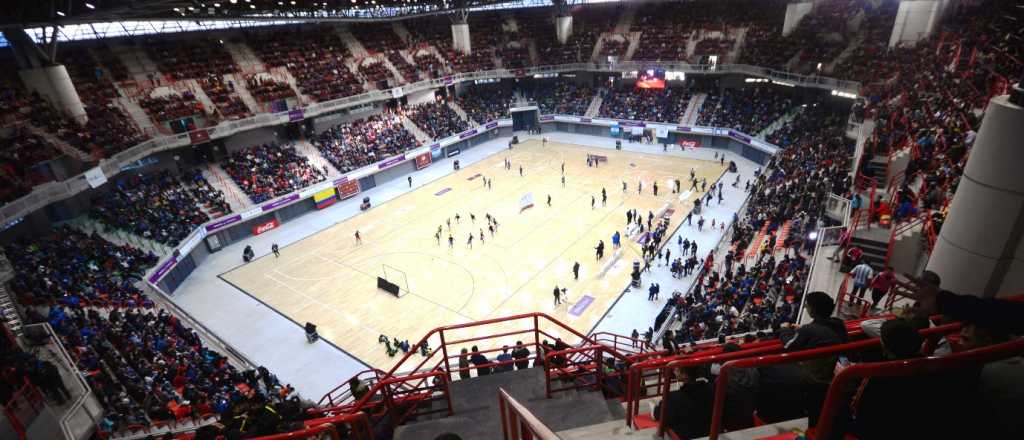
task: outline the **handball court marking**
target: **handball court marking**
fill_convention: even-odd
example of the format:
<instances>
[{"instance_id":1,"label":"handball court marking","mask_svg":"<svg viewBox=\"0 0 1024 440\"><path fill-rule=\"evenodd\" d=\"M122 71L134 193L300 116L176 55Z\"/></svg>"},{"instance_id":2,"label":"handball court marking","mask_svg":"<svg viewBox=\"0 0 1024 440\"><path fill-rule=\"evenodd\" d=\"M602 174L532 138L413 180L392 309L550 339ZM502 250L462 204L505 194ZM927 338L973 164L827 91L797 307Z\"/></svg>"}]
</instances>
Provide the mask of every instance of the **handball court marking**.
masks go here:
<instances>
[{"instance_id":1,"label":"handball court marking","mask_svg":"<svg viewBox=\"0 0 1024 440\"><path fill-rule=\"evenodd\" d=\"M610 237L616 231L624 232L626 210L635 209L646 218L648 211L657 212L667 201L674 210L669 231L675 230L702 192L694 192L682 202L671 192L670 179L679 179L686 190L691 167L698 177L715 183L726 168L715 162L673 156L628 152L552 142L528 141L438 179L282 248L280 258L265 256L220 275L223 280L296 323L314 322L323 338L368 365L386 369L396 360L388 357L378 338L381 334L413 342L435 327L529 312L545 312L583 332L593 327L628 285L632 262L639 258L639 248L623 235L622 257L602 276L597 275L615 252ZM395 281L403 290L401 299L377 289L376 282L385 265L405 274ZM552 290L555 285L568 289L562 304L554 307ZM609 157L597 168L586 166L587 153ZM500 224L493 238L487 230L486 213L494 215ZM520 212L519 198L532 192L535 206ZM590 305L577 315L567 313L586 294ZM523 329L520 324L487 328L486 334ZM596 262L594 248L599 240L605 241L605 258ZM455 248L448 250L446 221L450 219ZM467 179L478 173L494 182L492 191L484 187L482 178ZM574 282L571 267L576 260L581 264L580 279ZM482 336L483 329L466 330L462 337ZM643 195L637 195L637 178L645 178ZM440 246L433 237L439 224L443 227ZM659 195L653 197L651 178L659 182ZM601 188L608 190L607 207L601 204ZM566 186L562 188L560 166L564 159ZM506 171L503 165L506 156L512 160L512 170ZM360 230L364 243L355 243L354 231ZM466 245L470 233L474 236L472 250ZM625 195L621 189L622 180L629 185ZM590 195L596 199L595 208L590 207ZM546 204L548 193L552 198L552 208ZM518 166L523 165L524 177L519 176ZM478 241L481 228L486 242ZM509 345L517 338L508 336Z\"/></svg>"}]
</instances>

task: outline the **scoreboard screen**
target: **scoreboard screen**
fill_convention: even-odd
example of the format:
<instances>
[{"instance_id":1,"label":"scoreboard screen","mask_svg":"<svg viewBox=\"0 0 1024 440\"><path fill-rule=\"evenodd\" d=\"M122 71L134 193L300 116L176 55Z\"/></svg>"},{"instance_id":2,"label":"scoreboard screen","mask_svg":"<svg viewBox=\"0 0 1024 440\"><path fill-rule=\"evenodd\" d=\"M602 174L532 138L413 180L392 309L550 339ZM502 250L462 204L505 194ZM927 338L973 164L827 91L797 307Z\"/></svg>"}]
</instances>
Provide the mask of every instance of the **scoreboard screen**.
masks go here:
<instances>
[{"instance_id":1,"label":"scoreboard screen","mask_svg":"<svg viewBox=\"0 0 1024 440\"><path fill-rule=\"evenodd\" d=\"M636 86L637 88L646 89L662 89L666 88L665 70L658 68L653 68L647 69L638 72Z\"/></svg>"}]
</instances>

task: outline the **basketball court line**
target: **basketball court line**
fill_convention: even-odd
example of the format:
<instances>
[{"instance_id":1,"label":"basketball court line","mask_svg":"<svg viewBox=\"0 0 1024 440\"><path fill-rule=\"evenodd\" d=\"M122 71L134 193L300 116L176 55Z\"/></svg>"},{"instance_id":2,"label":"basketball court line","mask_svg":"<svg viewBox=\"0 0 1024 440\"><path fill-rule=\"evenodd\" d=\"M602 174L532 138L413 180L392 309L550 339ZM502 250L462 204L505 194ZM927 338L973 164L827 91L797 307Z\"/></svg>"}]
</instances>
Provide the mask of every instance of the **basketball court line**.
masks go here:
<instances>
[{"instance_id":1,"label":"basketball court line","mask_svg":"<svg viewBox=\"0 0 1024 440\"><path fill-rule=\"evenodd\" d=\"M485 299L475 300L477 291L475 284L480 282L474 274L470 294L462 304L444 306L428 299L418 292L413 294L417 301L421 299L426 304L452 314L445 323L449 323L462 319L486 319L486 315L492 315L509 306L514 297L521 300L517 305L507 310L528 307L540 310L550 310L550 303L545 303L547 289L537 289L539 278L550 276L560 283L565 271L565 267L558 268L571 250L576 258L582 258L587 251L582 248L575 249L589 235L596 235L600 227L619 228L621 221L613 220L618 210L635 203L638 210L647 210L655 203L659 204L665 201L670 201L675 204L675 195L669 195L670 188L665 188L664 195L659 192L658 198L652 198L650 189L641 197L631 192L619 197L618 183L601 177L602 167L599 172L593 174L579 163L572 161L573 171L567 171L567 184L565 188L560 187L560 175L558 159L537 163L537 157L528 157L524 154L517 157L527 172L525 178L519 182L512 182L518 170L514 169L500 175L496 173L493 178L500 181L494 183L500 186L491 191L478 191L482 185L450 185L446 183L442 186L451 186L456 190L463 190L457 199L459 203L455 209L460 210L465 214L467 208L481 213L479 206L483 205L486 211L496 205L503 208L498 214L510 219L512 210L501 205L509 200L518 198L515 193L539 186L540 195L547 190L560 191L564 196L554 196L562 200L555 205L577 205L557 216L547 212L542 214L544 218L535 226L530 226L530 232L516 239L511 246L497 238L484 246L491 246L490 252L481 253L460 249L456 251L457 258L486 259L491 260L502 255L492 252L501 252L508 248L521 248L528 243L527 238L539 239L542 244L548 237L540 235L544 230L554 228L561 232L567 230L577 237L571 242L567 242L562 249L548 258L534 262L529 259L523 261L524 278L520 278L518 273L513 279L521 285L514 290L506 288L494 288L495 293L501 293L501 300L495 306ZM390 255L395 247L422 246L428 250L424 255L441 260L467 271L467 267L454 262L450 256L432 254L436 242L433 236L435 217L441 217L442 210L451 209L451 204L440 203L435 207L417 202L416 210L420 218L429 216L430 227L422 228L417 225L417 218L410 218L412 209L395 210L402 213L401 218L394 219L387 215L373 217L373 233L369 233L364 236L365 243L361 246L355 246L343 240L352 240L350 232L360 227L360 215L368 212L358 213L344 221L356 221L351 227L335 228L335 232L325 230L336 227L341 221L310 235L299 241L315 236L324 237L321 232L328 232L327 239L322 243L307 247L309 253L316 253L317 259L330 262L337 266L354 271L362 275L367 275L369 269L364 266L362 271L344 262L358 257L355 251L372 252L382 252L381 254L364 257L368 259L376 259L383 255ZM619 301L624 290L612 287L607 280L602 283L599 279L593 278L578 286L570 296L577 301L593 289L597 293L595 304L602 308L611 307ZM584 229L571 220L584 212L575 208L585 209L585 199L587 195L600 196L599 190L601 185L609 185L611 196L619 198L611 206L601 207L603 214L582 214L589 225ZM634 156L646 156L650 154L628 151L626 161L638 163L641 168L657 167L656 171L648 169L644 177L651 176L658 178L668 175L674 177L674 173L662 170L675 169L665 167L664 156L658 155L650 158L646 157L638 158ZM489 268L482 269L488 272L494 272L496 280L487 279L487 284L498 286L502 284L511 285L510 275L502 263L489 260L487 266L500 269L500 273ZM401 196L428 191L431 199L435 198L432 192L440 187L436 179L427 185L422 185L411 191L405 192L381 205L395 201L401 202ZM359 346L365 342L360 339L349 343L368 359L384 358L374 353L369 353L365 347ZM637 253L633 248L625 248L627 253L620 262L615 265L619 266L617 278L621 276L621 266ZM631 182L636 179L634 172L639 170L626 168L621 174ZM282 279L293 278L277 270L274 285L287 282ZM580 318L588 322L592 320L595 314L591 306ZM377 333L395 333L390 330L382 332L374 329L376 325L364 325L357 328ZM292 260L286 268L280 268L291 273L293 267L302 265L303 261ZM402 325L403 332L419 331L419 324L413 325ZM469 228L468 223L452 228L452 232L461 234L463 228ZM475 303L478 305L472 311L473 318L469 318L464 312ZM283 253L291 259L301 256L301 252L287 252ZM407 319L431 321L429 316L418 317L411 315ZM564 157L565 153L574 151L567 149L557 149L558 153L557 158ZM595 327L610 310L605 309L595 322ZM517 252L522 256L531 258L528 246L526 251ZM572 148L577 145L565 143L555 143L558 145ZM511 231L516 232L526 225L513 226ZM500 166L501 157L494 157L495 165ZM289 286L286 290L293 292L302 285L294 287ZM702 159L684 158L674 158L686 160L697 161ZM510 224L517 224L516 220L505 220ZM585 147L587 151L593 153L593 147ZM338 322L333 325L342 324L342 333L345 322ZM409 263L403 263L396 267L401 268ZM373 237L382 237L380 242ZM566 302L567 308L571 307L571 303ZM371 305L363 310L373 309ZM556 310L565 311L559 306ZM374 363L387 361L374 360ZM449 174L440 179L453 176ZM352 317L347 317L346 321L352 320ZM365 343L367 347L375 344ZM635 191L635 182L631 185ZM608 296L609 291L615 292ZM339 293L331 292L332 296ZM583 161L582 153L579 159ZM645 181L645 186L651 185ZM572 229L575 224L578 229ZM453 190L452 194L459 194ZM486 306L482 310L479 306ZM310 311L303 311L307 315ZM339 310L334 307L330 310ZM593 255L592 250L588 255ZM535 268L534 263L539 264Z\"/></svg>"}]
</instances>

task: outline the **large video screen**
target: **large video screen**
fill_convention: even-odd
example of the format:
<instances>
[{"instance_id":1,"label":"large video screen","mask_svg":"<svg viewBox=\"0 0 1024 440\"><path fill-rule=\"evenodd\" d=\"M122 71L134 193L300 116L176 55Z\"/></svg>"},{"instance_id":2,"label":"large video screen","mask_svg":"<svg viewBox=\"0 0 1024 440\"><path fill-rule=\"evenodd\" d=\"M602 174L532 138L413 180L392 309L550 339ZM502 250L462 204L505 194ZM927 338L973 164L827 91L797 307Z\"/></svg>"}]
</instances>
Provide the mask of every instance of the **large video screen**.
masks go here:
<instances>
[{"instance_id":1,"label":"large video screen","mask_svg":"<svg viewBox=\"0 0 1024 440\"><path fill-rule=\"evenodd\" d=\"M636 85L637 88L646 89L664 89L666 86L665 73L664 69L656 68L642 70L638 73Z\"/></svg>"}]
</instances>

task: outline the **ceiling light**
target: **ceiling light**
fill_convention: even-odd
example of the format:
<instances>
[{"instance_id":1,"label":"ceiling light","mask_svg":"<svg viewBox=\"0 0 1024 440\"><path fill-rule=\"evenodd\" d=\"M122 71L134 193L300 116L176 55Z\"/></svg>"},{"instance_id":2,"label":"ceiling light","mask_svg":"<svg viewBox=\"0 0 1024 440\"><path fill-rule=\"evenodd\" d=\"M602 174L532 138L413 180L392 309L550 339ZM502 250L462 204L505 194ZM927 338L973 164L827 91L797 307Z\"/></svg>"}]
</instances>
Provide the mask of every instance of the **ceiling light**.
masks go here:
<instances>
[{"instance_id":1,"label":"ceiling light","mask_svg":"<svg viewBox=\"0 0 1024 440\"><path fill-rule=\"evenodd\" d=\"M66 16L65 15L62 11L56 11L56 14L62 17Z\"/></svg>"},{"instance_id":2,"label":"ceiling light","mask_svg":"<svg viewBox=\"0 0 1024 440\"><path fill-rule=\"evenodd\" d=\"M213 5L215 8L219 8L221 6L220 3L215 3Z\"/></svg>"},{"instance_id":3,"label":"ceiling light","mask_svg":"<svg viewBox=\"0 0 1024 440\"><path fill-rule=\"evenodd\" d=\"M95 6L90 3L85 3L85 7L89 9L95 9Z\"/></svg>"},{"instance_id":4,"label":"ceiling light","mask_svg":"<svg viewBox=\"0 0 1024 440\"><path fill-rule=\"evenodd\" d=\"M256 7L255 5L251 5L250 3L250 9L255 9Z\"/></svg>"},{"instance_id":5,"label":"ceiling light","mask_svg":"<svg viewBox=\"0 0 1024 440\"><path fill-rule=\"evenodd\" d=\"M173 7L173 11L178 12L180 12L180 8L175 7L174 9Z\"/></svg>"},{"instance_id":6,"label":"ceiling light","mask_svg":"<svg viewBox=\"0 0 1024 440\"><path fill-rule=\"evenodd\" d=\"M232 4L236 4L237 2L237 0L230 0L231 5Z\"/></svg>"}]
</instances>

